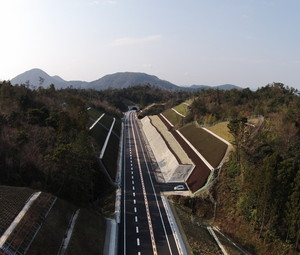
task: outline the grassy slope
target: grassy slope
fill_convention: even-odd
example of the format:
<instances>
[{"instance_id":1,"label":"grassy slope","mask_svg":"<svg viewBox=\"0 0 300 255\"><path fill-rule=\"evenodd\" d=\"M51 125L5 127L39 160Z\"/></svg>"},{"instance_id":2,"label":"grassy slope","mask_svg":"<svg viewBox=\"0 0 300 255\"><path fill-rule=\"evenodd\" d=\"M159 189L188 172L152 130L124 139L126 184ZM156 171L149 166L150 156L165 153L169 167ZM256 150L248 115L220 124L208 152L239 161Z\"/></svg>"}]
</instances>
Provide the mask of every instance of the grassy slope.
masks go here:
<instances>
[{"instance_id":1,"label":"grassy slope","mask_svg":"<svg viewBox=\"0 0 300 255\"><path fill-rule=\"evenodd\" d=\"M68 255L94 254L102 254L104 246L105 238L105 219L101 216L93 211L86 209L82 209L79 214L74 229L68 248L65 254Z\"/></svg>"},{"instance_id":2,"label":"grassy slope","mask_svg":"<svg viewBox=\"0 0 300 255\"><path fill-rule=\"evenodd\" d=\"M27 254L39 254L48 255L57 254L64 236L67 229L70 218L72 214L76 209L76 207L62 200L58 199L47 217L39 232L31 246Z\"/></svg>"},{"instance_id":3,"label":"grassy slope","mask_svg":"<svg viewBox=\"0 0 300 255\"><path fill-rule=\"evenodd\" d=\"M162 113L169 121L170 122L175 126L179 126L182 122L183 117L182 117L174 112L172 109L169 109L167 110Z\"/></svg>"},{"instance_id":4,"label":"grassy slope","mask_svg":"<svg viewBox=\"0 0 300 255\"><path fill-rule=\"evenodd\" d=\"M233 141L233 137L229 132L229 130L227 126L229 123L227 120L226 122L222 122L210 127L206 127L206 128L222 138L228 141L228 142L232 142Z\"/></svg>"},{"instance_id":5,"label":"grassy slope","mask_svg":"<svg viewBox=\"0 0 300 255\"><path fill-rule=\"evenodd\" d=\"M173 107L174 109L185 116L188 114L187 105L184 103L182 103L180 104L175 107Z\"/></svg>"},{"instance_id":6,"label":"grassy slope","mask_svg":"<svg viewBox=\"0 0 300 255\"><path fill-rule=\"evenodd\" d=\"M58 252L67 229L71 216L78 208L71 204L62 200L58 199L49 214L36 237L27 254L33 254L54 255ZM93 211L86 209L82 209L77 220L67 253L68 254L101 254L104 248L105 234L105 219Z\"/></svg>"},{"instance_id":7,"label":"grassy slope","mask_svg":"<svg viewBox=\"0 0 300 255\"><path fill-rule=\"evenodd\" d=\"M18 214L25 204L27 200L34 191L34 190L27 188L20 187L0 186L0 237Z\"/></svg>"},{"instance_id":8,"label":"grassy slope","mask_svg":"<svg viewBox=\"0 0 300 255\"><path fill-rule=\"evenodd\" d=\"M213 167L217 167L221 161L225 154L227 149L227 145L223 142L217 138L201 128L197 128L194 123L190 125L187 125L184 127L180 129L180 131L192 144L201 154Z\"/></svg>"},{"instance_id":9,"label":"grassy slope","mask_svg":"<svg viewBox=\"0 0 300 255\"><path fill-rule=\"evenodd\" d=\"M89 117L90 117L88 125L89 125L89 128L103 113L103 112L93 108L89 109L91 110L88 110Z\"/></svg>"},{"instance_id":10,"label":"grassy slope","mask_svg":"<svg viewBox=\"0 0 300 255\"><path fill-rule=\"evenodd\" d=\"M207 229L197 224L200 223L197 219L197 217L193 217L193 220L191 220L191 213L192 212L181 206L177 205L174 208L176 213L176 217L180 220L181 225L193 252L193 254L217 255L221 255L222 253L220 249L214 239L210 234Z\"/></svg>"}]
</instances>

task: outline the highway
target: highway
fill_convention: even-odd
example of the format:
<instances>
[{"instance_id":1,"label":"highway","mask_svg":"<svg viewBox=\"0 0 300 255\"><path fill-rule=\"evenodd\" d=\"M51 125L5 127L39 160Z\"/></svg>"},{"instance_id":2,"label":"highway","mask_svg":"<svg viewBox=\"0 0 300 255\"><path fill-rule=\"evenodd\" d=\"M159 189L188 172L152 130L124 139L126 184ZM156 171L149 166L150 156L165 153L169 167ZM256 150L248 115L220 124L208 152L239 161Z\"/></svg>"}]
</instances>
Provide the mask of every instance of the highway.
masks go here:
<instances>
[{"instance_id":1,"label":"highway","mask_svg":"<svg viewBox=\"0 0 300 255\"><path fill-rule=\"evenodd\" d=\"M147 151L145 145L136 117L134 110L126 113L124 125L122 167L122 185L121 214L121 221L119 225L119 230L118 255L128 254L132 255L161 254L165 255L170 254L182 254L180 247L176 241L178 237L171 228L160 194L160 184L156 182L154 175L151 168L151 161Z\"/></svg>"}]
</instances>

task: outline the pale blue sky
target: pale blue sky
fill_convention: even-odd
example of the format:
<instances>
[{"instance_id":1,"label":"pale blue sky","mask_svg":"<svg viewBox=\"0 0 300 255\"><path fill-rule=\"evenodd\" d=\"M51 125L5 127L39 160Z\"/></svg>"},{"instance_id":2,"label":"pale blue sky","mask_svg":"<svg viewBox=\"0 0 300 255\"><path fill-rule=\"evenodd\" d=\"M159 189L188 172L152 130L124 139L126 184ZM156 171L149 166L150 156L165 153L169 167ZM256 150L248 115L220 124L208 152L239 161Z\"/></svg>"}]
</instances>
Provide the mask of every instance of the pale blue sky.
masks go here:
<instances>
[{"instance_id":1,"label":"pale blue sky","mask_svg":"<svg viewBox=\"0 0 300 255\"><path fill-rule=\"evenodd\" d=\"M40 68L52 75L58 75L67 80L82 80L91 81L111 73L127 71L142 72L155 75L178 85L204 84L215 85L230 83L244 87L257 88L273 82L282 82L287 85L300 89L300 0L0 0L0 19L1 42L0 51L0 79L9 79L32 68Z\"/></svg>"}]
</instances>

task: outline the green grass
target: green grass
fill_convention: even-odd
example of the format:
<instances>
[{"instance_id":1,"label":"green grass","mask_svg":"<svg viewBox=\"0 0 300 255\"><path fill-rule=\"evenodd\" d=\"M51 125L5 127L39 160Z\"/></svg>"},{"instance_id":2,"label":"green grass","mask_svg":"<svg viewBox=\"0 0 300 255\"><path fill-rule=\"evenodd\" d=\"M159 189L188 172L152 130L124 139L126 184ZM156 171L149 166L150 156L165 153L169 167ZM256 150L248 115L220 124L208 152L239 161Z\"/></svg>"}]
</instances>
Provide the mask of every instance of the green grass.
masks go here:
<instances>
[{"instance_id":1,"label":"green grass","mask_svg":"<svg viewBox=\"0 0 300 255\"><path fill-rule=\"evenodd\" d=\"M107 145L104 155L102 160L109 174L113 180L115 179L117 167L117 163L119 147L119 138L112 134L111 135Z\"/></svg>"},{"instance_id":2,"label":"green grass","mask_svg":"<svg viewBox=\"0 0 300 255\"><path fill-rule=\"evenodd\" d=\"M92 118L93 120L97 120L103 113L103 111L98 110L94 108L90 108L92 109L88 110L88 113L91 119Z\"/></svg>"},{"instance_id":3,"label":"green grass","mask_svg":"<svg viewBox=\"0 0 300 255\"><path fill-rule=\"evenodd\" d=\"M226 144L214 136L203 129L201 128L197 128L194 123L192 124L187 125L179 130L187 139L199 152L214 168L218 166L223 158L226 152L227 148L227 144Z\"/></svg>"},{"instance_id":4,"label":"green grass","mask_svg":"<svg viewBox=\"0 0 300 255\"><path fill-rule=\"evenodd\" d=\"M104 126L109 130L113 121L113 117L107 114L106 114L100 119L99 123L100 123Z\"/></svg>"},{"instance_id":5,"label":"green grass","mask_svg":"<svg viewBox=\"0 0 300 255\"><path fill-rule=\"evenodd\" d=\"M97 144L99 150L100 152L103 146L108 133L108 130L105 128L99 123L97 123L94 127L94 128L89 131L91 136L94 137L95 140Z\"/></svg>"},{"instance_id":6,"label":"green grass","mask_svg":"<svg viewBox=\"0 0 300 255\"><path fill-rule=\"evenodd\" d=\"M232 142L233 140L234 139L227 126L230 123L227 121L223 122L221 122L215 125L210 127L206 127L206 128L222 138L229 142Z\"/></svg>"},{"instance_id":7,"label":"green grass","mask_svg":"<svg viewBox=\"0 0 300 255\"><path fill-rule=\"evenodd\" d=\"M189 113L188 112L187 105L185 103L181 103L181 104L176 106L175 108L174 106L174 109L185 116Z\"/></svg>"},{"instance_id":8,"label":"green grass","mask_svg":"<svg viewBox=\"0 0 300 255\"><path fill-rule=\"evenodd\" d=\"M170 122L175 126L177 127L181 125L183 120L183 117L174 112L172 109L168 109L162 113L168 120Z\"/></svg>"},{"instance_id":9,"label":"green grass","mask_svg":"<svg viewBox=\"0 0 300 255\"><path fill-rule=\"evenodd\" d=\"M51 255L56 254L59 250L61 243L63 239L73 212L77 209L75 206L68 203L62 200L58 199L49 214L36 237L27 253L30 254L36 254Z\"/></svg>"},{"instance_id":10,"label":"green grass","mask_svg":"<svg viewBox=\"0 0 300 255\"><path fill-rule=\"evenodd\" d=\"M20 187L0 186L0 236L4 233L14 219L19 213L24 206L26 202L30 196L34 191L34 190L27 188Z\"/></svg>"},{"instance_id":11,"label":"green grass","mask_svg":"<svg viewBox=\"0 0 300 255\"><path fill-rule=\"evenodd\" d=\"M81 209L78 216L74 229L70 242L65 254L68 255L96 254L101 254L103 253L105 238L106 224L105 219L94 211L87 209Z\"/></svg>"},{"instance_id":12,"label":"green grass","mask_svg":"<svg viewBox=\"0 0 300 255\"><path fill-rule=\"evenodd\" d=\"M99 111L99 110L92 108L89 111L88 109L89 118L90 116L89 120L88 125L90 127L103 113L103 111Z\"/></svg>"}]
</instances>

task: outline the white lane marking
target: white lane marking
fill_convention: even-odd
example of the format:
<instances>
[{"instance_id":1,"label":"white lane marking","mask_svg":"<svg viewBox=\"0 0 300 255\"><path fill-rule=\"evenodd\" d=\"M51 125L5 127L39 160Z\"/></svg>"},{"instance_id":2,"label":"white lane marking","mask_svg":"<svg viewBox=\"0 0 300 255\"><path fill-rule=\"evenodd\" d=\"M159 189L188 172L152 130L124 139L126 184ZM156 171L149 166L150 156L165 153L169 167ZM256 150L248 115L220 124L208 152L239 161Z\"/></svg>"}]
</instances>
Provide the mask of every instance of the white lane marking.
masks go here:
<instances>
[{"instance_id":1,"label":"white lane marking","mask_svg":"<svg viewBox=\"0 0 300 255\"><path fill-rule=\"evenodd\" d=\"M133 200L134 204L136 204L136 199Z\"/></svg>"},{"instance_id":2,"label":"white lane marking","mask_svg":"<svg viewBox=\"0 0 300 255\"><path fill-rule=\"evenodd\" d=\"M132 189L135 190L135 186L133 186Z\"/></svg>"},{"instance_id":3,"label":"white lane marking","mask_svg":"<svg viewBox=\"0 0 300 255\"><path fill-rule=\"evenodd\" d=\"M136 132L138 137L139 142L143 156L146 166L149 177L154 194L157 206L160 216L166 239L170 253L171 255L172 253L172 252L169 240L166 229L164 221L162 216L155 189L153 183L150 173L147 161L145 155L144 149L142 145L143 145L143 141L142 143L141 138L139 132ZM134 139L135 147L135 148L137 152L136 137L134 131L132 134L132 138ZM137 131L137 125L135 122L135 128ZM138 162L139 165L139 156L138 158L137 156ZM174 236L174 232L173 235L174 240L176 240ZM140 174L142 174L141 171L140 169ZM132 120L129 121L132 123ZM138 155L138 151L136 154ZM169 223L170 225L170 222ZM177 246L177 243L176 244ZM179 250L180 252L180 249Z\"/></svg>"},{"instance_id":4,"label":"white lane marking","mask_svg":"<svg viewBox=\"0 0 300 255\"><path fill-rule=\"evenodd\" d=\"M133 171L131 171L132 176L133 175Z\"/></svg>"},{"instance_id":5,"label":"white lane marking","mask_svg":"<svg viewBox=\"0 0 300 255\"><path fill-rule=\"evenodd\" d=\"M134 193L136 192L133 192L133 196L134 198L136 194Z\"/></svg>"},{"instance_id":6,"label":"white lane marking","mask_svg":"<svg viewBox=\"0 0 300 255\"><path fill-rule=\"evenodd\" d=\"M124 196L123 203L123 209L124 231L124 240L123 249L124 255L126 255L126 178L125 180L126 173L125 175L126 167L126 157L124 152L123 157L123 168L124 166L123 177L124 188L123 195ZM131 145L129 144L130 138L130 132L129 128L127 129L128 133L128 143L130 147L129 146L130 153L131 155ZM123 144L124 147L123 150L125 153L126 145L126 137L124 134L123 139L124 139ZM125 122L125 128L128 121L128 120L126 117Z\"/></svg>"},{"instance_id":7,"label":"white lane marking","mask_svg":"<svg viewBox=\"0 0 300 255\"><path fill-rule=\"evenodd\" d=\"M132 176L131 176L133 180L134 178L133 174Z\"/></svg>"},{"instance_id":8,"label":"white lane marking","mask_svg":"<svg viewBox=\"0 0 300 255\"><path fill-rule=\"evenodd\" d=\"M134 212L136 213L137 212L137 208L135 206L134 208Z\"/></svg>"},{"instance_id":9,"label":"white lane marking","mask_svg":"<svg viewBox=\"0 0 300 255\"><path fill-rule=\"evenodd\" d=\"M135 216L135 222L138 222L138 218L139 217Z\"/></svg>"},{"instance_id":10,"label":"white lane marking","mask_svg":"<svg viewBox=\"0 0 300 255\"><path fill-rule=\"evenodd\" d=\"M132 185L134 185L134 181L132 181Z\"/></svg>"},{"instance_id":11,"label":"white lane marking","mask_svg":"<svg viewBox=\"0 0 300 255\"><path fill-rule=\"evenodd\" d=\"M141 255L141 252L138 252L138 255Z\"/></svg>"},{"instance_id":12,"label":"white lane marking","mask_svg":"<svg viewBox=\"0 0 300 255\"><path fill-rule=\"evenodd\" d=\"M136 228L136 233L139 233L139 229L137 225Z\"/></svg>"},{"instance_id":13,"label":"white lane marking","mask_svg":"<svg viewBox=\"0 0 300 255\"><path fill-rule=\"evenodd\" d=\"M140 177L142 186L144 199L144 203L146 208L146 212L148 220L148 224L150 232L150 235L152 243L153 254L156 255L158 254L157 251L154 234L151 217L150 218L150 213L149 209L147 196L146 193L144 181L142 173L141 165L140 161L139 157L140 158L137 145L137 141L134 130L132 133L132 135L133 139L136 153L139 172ZM131 123L133 123L133 122L131 118ZM140 142L140 147L141 145L141 140ZM134 124L131 125L134 127ZM143 155L144 157L145 160L145 155ZM172 255L171 249L170 252ZM143 153L143 149L142 147L142 151ZM137 133L139 136L138 132ZM139 139L140 141L140 138ZM146 160L145 161L146 163ZM169 246L169 243L168 244Z\"/></svg>"},{"instance_id":14,"label":"white lane marking","mask_svg":"<svg viewBox=\"0 0 300 255\"><path fill-rule=\"evenodd\" d=\"M137 246L140 246L140 240L141 239L137 238Z\"/></svg>"}]
</instances>

